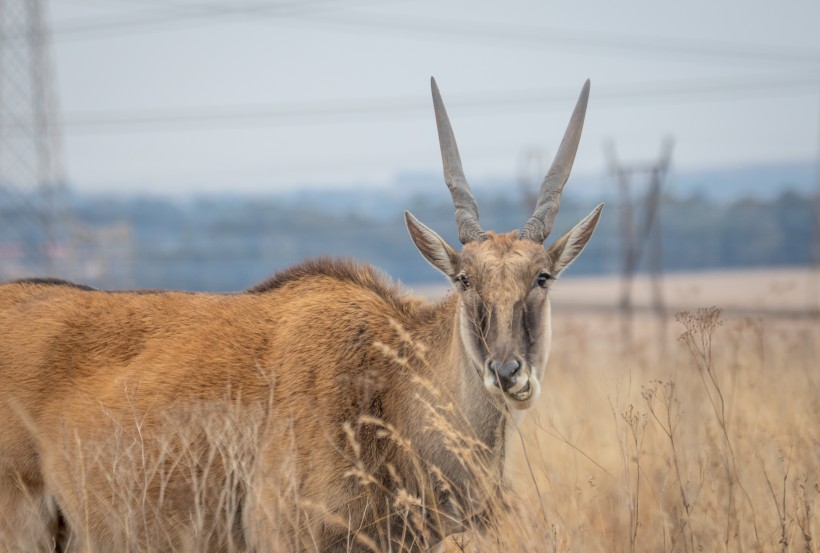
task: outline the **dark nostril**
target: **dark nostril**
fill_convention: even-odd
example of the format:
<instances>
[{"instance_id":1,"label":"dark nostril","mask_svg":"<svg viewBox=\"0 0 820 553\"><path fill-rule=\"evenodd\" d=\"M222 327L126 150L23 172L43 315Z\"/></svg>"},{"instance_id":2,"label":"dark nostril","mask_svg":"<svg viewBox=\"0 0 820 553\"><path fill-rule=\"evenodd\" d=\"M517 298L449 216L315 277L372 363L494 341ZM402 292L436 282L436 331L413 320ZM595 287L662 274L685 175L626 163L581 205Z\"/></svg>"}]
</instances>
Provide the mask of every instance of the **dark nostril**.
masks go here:
<instances>
[{"instance_id":1,"label":"dark nostril","mask_svg":"<svg viewBox=\"0 0 820 553\"><path fill-rule=\"evenodd\" d=\"M510 378L513 378L520 370L521 365L519 361L513 360L502 365L499 370L499 374L504 374Z\"/></svg>"},{"instance_id":2,"label":"dark nostril","mask_svg":"<svg viewBox=\"0 0 820 553\"><path fill-rule=\"evenodd\" d=\"M520 362L514 359L500 364L495 361L490 361L489 366L490 370L503 380L512 380L519 373L521 366Z\"/></svg>"}]
</instances>

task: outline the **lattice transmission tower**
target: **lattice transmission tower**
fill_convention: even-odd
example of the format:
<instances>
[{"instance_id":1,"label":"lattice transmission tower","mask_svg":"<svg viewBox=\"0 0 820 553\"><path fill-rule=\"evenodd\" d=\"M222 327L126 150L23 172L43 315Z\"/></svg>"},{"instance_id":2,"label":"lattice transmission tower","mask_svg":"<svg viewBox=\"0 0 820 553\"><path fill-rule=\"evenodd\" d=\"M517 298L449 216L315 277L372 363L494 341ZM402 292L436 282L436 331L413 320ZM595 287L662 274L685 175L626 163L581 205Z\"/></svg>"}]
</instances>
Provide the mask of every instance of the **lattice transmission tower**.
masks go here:
<instances>
[{"instance_id":1,"label":"lattice transmission tower","mask_svg":"<svg viewBox=\"0 0 820 553\"><path fill-rule=\"evenodd\" d=\"M620 200L620 236L622 265L620 307L624 319L623 331L625 339L632 340L633 293L633 280L643 257L647 257L650 282L650 308L658 316L660 343L665 343L666 329L666 309L663 286L663 264L661 218L661 202L663 187L671 166L673 141L668 137L663 143L661 152L658 158L649 162L623 163L616 155L614 143L610 142L606 145L606 150L610 171L617 181ZM636 195L635 186L637 180L645 180L643 193Z\"/></svg>"},{"instance_id":2,"label":"lattice transmission tower","mask_svg":"<svg viewBox=\"0 0 820 553\"><path fill-rule=\"evenodd\" d=\"M0 0L0 278L59 274L69 252L66 222L66 189L54 70L52 59L50 33L47 25L45 0Z\"/></svg>"}]
</instances>

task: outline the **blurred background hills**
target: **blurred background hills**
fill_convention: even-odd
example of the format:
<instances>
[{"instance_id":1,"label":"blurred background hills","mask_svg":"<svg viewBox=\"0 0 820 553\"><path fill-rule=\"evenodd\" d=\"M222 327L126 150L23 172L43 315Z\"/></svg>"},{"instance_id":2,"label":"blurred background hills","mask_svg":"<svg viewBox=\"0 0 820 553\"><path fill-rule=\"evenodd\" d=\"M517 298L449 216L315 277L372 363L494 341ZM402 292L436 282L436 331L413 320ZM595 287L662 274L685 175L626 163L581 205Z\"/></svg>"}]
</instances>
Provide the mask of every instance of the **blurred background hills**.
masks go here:
<instances>
[{"instance_id":1,"label":"blurred background hills","mask_svg":"<svg viewBox=\"0 0 820 553\"><path fill-rule=\"evenodd\" d=\"M458 244L451 200L441 177L433 173L398 176L389 186L343 189L313 187L307 190L255 195L222 194L192 195L186 198L131 194L71 193L67 196L75 227L96 236L93 245L79 233L79 253L86 252L75 261L72 277L95 286L119 288L138 287L217 291L239 291L306 257L324 255L350 257L373 264L407 284L443 282L442 277L420 257L408 237L402 213L407 208L453 244ZM663 268L670 271L752 267L809 265L812 261L811 238L814 231L813 198L813 167L807 163L776 165L677 173L662 199ZM621 271L616 192L610 176L571 178L551 239L556 239L601 201L610 203L593 241L568 272L572 274L609 274ZM484 227L501 231L517 230L532 212L517 184L490 179L473 183ZM0 217L0 232L8 236L19 223L11 212ZM21 252L6 249L2 262L7 272L12 269ZM20 265L16 277L28 276L24 265Z\"/></svg>"}]
</instances>

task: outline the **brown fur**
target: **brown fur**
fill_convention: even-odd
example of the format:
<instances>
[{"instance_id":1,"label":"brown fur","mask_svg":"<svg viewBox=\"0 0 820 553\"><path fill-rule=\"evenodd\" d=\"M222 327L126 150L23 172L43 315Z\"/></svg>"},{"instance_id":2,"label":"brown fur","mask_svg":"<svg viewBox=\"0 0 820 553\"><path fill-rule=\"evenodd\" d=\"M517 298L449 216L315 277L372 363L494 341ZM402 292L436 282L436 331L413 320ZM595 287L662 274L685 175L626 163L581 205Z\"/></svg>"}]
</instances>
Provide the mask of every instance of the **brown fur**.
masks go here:
<instances>
[{"instance_id":1,"label":"brown fur","mask_svg":"<svg viewBox=\"0 0 820 553\"><path fill-rule=\"evenodd\" d=\"M139 550L224 549L340 551L365 547L425 550L445 536L483 520L502 480L509 402L524 410L538 397L512 401L491 379L490 360L520 359L526 380L538 390L550 347L548 295L534 280L546 270L558 274L584 246L597 219L597 211L547 250L510 232L467 244L459 255L426 227L409 225L418 249L454 280L466 275L471 284L438 303L429 304L405 295L373 268L348 261L313 260L289 269L242 294L209 294L162 291L109 293L57 280L28 280L0 285L0 517L0 550L48 550L56 544L76 550L110 551L131 539Z\"/></svg>"},{"instance_id":2,"label":"brown fur","mask_svg":"<svg viewBox=\"0 0 820 553\"><path fill-rule=\"evenodd\" d=\"M497 234L481 230L473 197L462 175L454 138L436 86L432 85L446 175L453 197L464 248L460 253L406 212L411 238L424 257L455 284L457 292L435 305L406 296L371 267L326 259L304 262L241 294L224 295L155 291L108 293L54 279L33 279L0 285L0 552L64 549L75 551L224 551L423 551L441 542L442 537L489 521L502 481L510 414L531 407L537 399L551 346L548 285L582 250L599 220L601 205L546 251L542 246L575 155L588 93L586 84L536 210L551 219L532 218L523 233Z\"/></svg>"},{"instance_id":3,"label":"brown fur","mask_svg":"<svg viewBox=\"0 0 820 553\"><path fill-rule=\"evenodd\" d=\"M105 293L66 284L23 282L0 285L0 397L2 484L3 531L10 534L21 527L12 514L25 503L58 504L70 527L89 529L89 535L73 535L74 540L98 550L116 549L118 538L101 523L117 505L106 501L84 501L76 497L75 471L83 455L118 428L133 439L136 423L150 455L170 413L228 399L253 413L271 407L276 429L267 450L289 433L294 436L292 452L276 449L258 475L292 454L299 502L320 504L330 512L359 522L373 539L380 540L373 514L368 515L360 486L348 475L351 445L342 425L352 425L367 469L382 479L381 486L396 491L382 464L389 459L413 489L417 459L403 459L396 447L359 421L362 414L384 420L418 446L418 454L437 465L456 483L463 475L458 461L417 426L424 416L409 374L420 375L441 386L453 377L430 370L448 364L456 297L432 306L404 296L369 267L318 259L293 268L242 295L222 295L175 293ZM88 471L83 488L94 497L106 495L105 460ZM410 329L413 340L428 346L428 363L419 363L396 328ZM321 550L342 539L347 530L319 523ZM184 499L166 499L169 518L186 519ZM248 512L243 524L260 535L268 517ZM412 362L410 371L374 347L379 342ZM279 490L253 490L258 497L276 503ZM56 520L53 508L42 516L42 527L53 527ZM495 427L479 430L481 440L492 442ZM148 493L158 493L152 481Z\"/></svg>"}]
</instances>

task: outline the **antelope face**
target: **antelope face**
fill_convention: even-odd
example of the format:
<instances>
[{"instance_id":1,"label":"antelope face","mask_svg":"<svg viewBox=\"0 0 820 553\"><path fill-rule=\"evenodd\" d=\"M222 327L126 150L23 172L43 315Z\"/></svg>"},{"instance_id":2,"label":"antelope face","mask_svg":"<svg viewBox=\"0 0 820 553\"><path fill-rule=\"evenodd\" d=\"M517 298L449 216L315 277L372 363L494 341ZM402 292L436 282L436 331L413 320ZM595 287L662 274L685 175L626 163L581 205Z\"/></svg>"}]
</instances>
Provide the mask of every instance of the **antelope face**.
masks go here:
<instances>
[{"instance_id":1,"label":"antelope face","mask_svg":"<svg viewBox=\"0 0 820 553\"><path fill-rule=\"evenodd\" d=\"M504 234L485 232L479 224L477 207L463 172L453 132L434 80L433 95L446 182L453 198L460 239L464 246L461 252L456 251L437 234L406 211L405 216L411 238L424 257L451 280L458 291L460 336L468 363L473 366L490 392L500 396L514 409L525 409L533 405L538 396L551 344L549 289L551 283L580 253L592 235L600 216L602 204L549 248L542 245L551 230L563 187L568 177L579 141L588 97L589 83L585 85L554 162L542 185L535 211L522 230Z\"/></svg>"},{"instance_id":2,"label":"antelope face","mask_svg":"<svg viewBox=\"0 0 820 553\"><path fill-rule=\"evenodd\" d=\"M459 270L454 280L456 288L461 296L460 309L461 339L470 360L481 376L485 386L492 393L502 392L514 407L522 408L530 406L538 396L550 346L550 319L548 290L552 276L552 264L545 250L531 241L518 240L518 232L505 235L487 234L486 241L467 244L461 252Z\"/></svg>"},{"instance_id":3,"label":"antelope face","mask_svg":"<svg viewBox=\"0 0 820 553\"><path fill-rule=\"evenodd\" d=\"M548 249L530 239L522 239L518 231L499 235L487 231L483 240L468 242L460 253L448 245L440 236L406 212L406 220L414 243L427 260L450 278L459 296L460 337L469 361L491 393L502 394L509 405L516 409L525 409L533 405L539 394L551 344L549 289L556 278L578 255L591 237L601 213L600 205L595 210Z\"/></svg>"}]
</instances>

